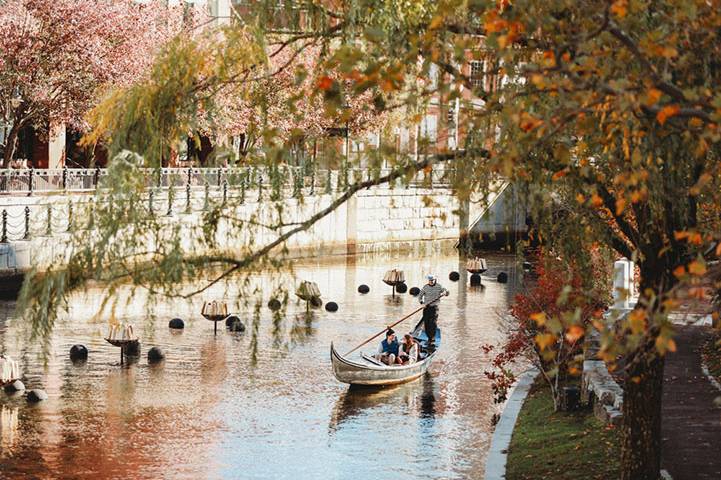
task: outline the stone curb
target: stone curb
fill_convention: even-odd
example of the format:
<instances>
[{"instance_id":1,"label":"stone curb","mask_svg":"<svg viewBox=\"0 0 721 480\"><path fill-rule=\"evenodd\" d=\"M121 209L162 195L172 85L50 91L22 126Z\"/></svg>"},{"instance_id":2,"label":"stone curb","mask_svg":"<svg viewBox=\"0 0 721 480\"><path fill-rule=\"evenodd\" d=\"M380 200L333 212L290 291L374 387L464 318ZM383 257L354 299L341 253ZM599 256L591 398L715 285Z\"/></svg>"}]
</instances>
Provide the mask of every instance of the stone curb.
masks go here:
<instances>
[{"instance_id":1,"label":"stone curb","mask_svg":"<svg viewBox=\"0 0 721 480\"><path fill-rule=\"evenodd\" d=\"M536 368L531 368L522 374L513 389L506 404L494 431L486 462L484 480L501 480L505 478L507 457L507 453L517 418L526 397L529 392L532 385L539 372Z\"/></svg>"},{"instance_id":2,"label":"stone curb","mask_svg":"<svg viewBox=\"0 0 721 480\"><path fill-rule=\"evenodd\" d=\"M708 367L703 359L701 361L701 367L702 371L707 378L707 379L716 389L721 390L721 385L711 373Z\"/></svg>"}]
</instances>

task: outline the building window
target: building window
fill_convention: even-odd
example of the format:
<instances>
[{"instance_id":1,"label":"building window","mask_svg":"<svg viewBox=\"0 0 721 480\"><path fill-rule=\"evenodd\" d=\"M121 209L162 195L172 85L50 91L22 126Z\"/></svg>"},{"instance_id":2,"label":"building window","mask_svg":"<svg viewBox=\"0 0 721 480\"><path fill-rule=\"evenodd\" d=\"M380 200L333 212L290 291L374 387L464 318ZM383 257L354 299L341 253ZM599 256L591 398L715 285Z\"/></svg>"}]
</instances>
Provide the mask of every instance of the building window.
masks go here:
<instances>
[{"instance_id":1,"label":"building window","mask_svg":"<svg viewBox=\"0 0 721 480\"><path fill-rule=\"evenodd\" d=\"M437 140L437 117L434 115L426 115L423 119L420 126L420 134L421 138L425 140L429 143L435 143Z\"/></svg>"},{"instance_id":2,"label":"building window","mask_svg":"<svg viewBox=\"0 0 721 480\"><path fill-rule=\"evenodd\" d=\"M483 61L470 61L470 81L471 85L475 88L483 88L483 75L484 71L483 66Z\"/></svg>"}]
</instances>

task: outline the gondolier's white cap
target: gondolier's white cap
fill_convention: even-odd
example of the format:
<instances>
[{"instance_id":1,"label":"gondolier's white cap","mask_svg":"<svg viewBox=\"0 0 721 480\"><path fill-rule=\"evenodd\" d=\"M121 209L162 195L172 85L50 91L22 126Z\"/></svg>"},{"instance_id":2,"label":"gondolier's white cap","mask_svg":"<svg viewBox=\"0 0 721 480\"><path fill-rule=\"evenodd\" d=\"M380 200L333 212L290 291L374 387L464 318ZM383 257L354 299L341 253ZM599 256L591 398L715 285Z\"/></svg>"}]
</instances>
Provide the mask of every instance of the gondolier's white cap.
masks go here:
<instances>
[{"instance_id":1,"label":"gondolier's white cap","mask_svg":"<svg viewBox=\"0 0 721 480\"><path fill-rule=\"evenodd\" d=\"M430 281L435 281L437 279L435 275L433 274L428 274L426 277L427 280Z\"/></svg>"}]
</instances>

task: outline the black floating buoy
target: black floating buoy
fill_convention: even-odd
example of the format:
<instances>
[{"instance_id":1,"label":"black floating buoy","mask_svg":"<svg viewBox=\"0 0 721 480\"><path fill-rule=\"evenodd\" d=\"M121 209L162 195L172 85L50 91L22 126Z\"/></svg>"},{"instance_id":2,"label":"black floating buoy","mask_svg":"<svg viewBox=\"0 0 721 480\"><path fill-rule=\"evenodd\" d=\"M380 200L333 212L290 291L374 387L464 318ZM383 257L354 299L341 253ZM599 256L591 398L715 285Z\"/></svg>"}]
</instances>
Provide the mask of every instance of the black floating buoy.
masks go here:
<instances>
[{"instance_id":1,"label":"black floating buoy","mask_svg":"<svg viewBox=\"0 0 721 480\"><path fill-rule=\"evenodd\" d=\"M331 312L336 312L338 309L339 308L337 303L332 301L326 303L325 306L326 311Z\"/></svg>"},{"instance_id":2,"label":"black floating buoy","mask_svg":"<svg viewBox=\"0 0 721 480\"><path fill-rule=\"evenodd\" d=\"M235 316L233 316L234 320L228 325L228 329L232 332L244 332L246 328L245 326L239 318Z\"/></svg>"},{"instance_id":3,"label":"black floating buoy","mask_svg":"<svg viewBox=\"0 0 721 480\"><path fill-rule=\"evenodd\" d=\"M27 401L33 403L43 401L48 399L47 393L43 390L39 389L30 390L27 394Z\"/></svg>"},{"instance_id":4,"label":"black floating buoy","mask_svg":"<svg viewBox=\"0 0 721 480\"><path fill-rule=\"evenodd\" d=\"M72 346L69 353L70 359L74 361L77 360L83 360L87 359L88 355L88 351L86 347L80 344L77 344Z\"/></svg>"},{"instance_id":5,"label":"black floating buoy","mask_svg":"<svg viewBox=\"0 0 721 480\"><path fill-rule=\"evenodd\" d=\"M270 310L275 311L279 310L282 306L281 302L277 299L274 298L269 301L267 305Z\"/></svg>"},{"instance_id":6,"label":"black floating buoy","mask_svg":"<svg viewBox=\"0 0 721 480\"><path fill-rule=\"evenodd\" d=\"M420 293L420 289L417 287L411 287L409 291L410 295L415 296L419 295Z\"/></svg>"},{"instance_id":7,"label":"black floating buoy","mask_svg":"<svg viewBox=\"0 0 721 480\"><path fill-rule=\"evenodd\" d=\"M149 349L147 356L149 362L157 362L165 359L165 353L158 347L153 347Z\"/></svg>"},{"instance_id":8,"label":"black floating buoy","mask_svg":"<svg viewBox=\"0 0 721 480\"><path fill-rule=\"evenodd\" d=\"M184 329L184 322L182 319L178 318L173 318L169 323L169 328L174 329Z\"/></svg>"},{"instance_id":9,"label":"black floating buoy","mask_svg":"<svg viewBox=\"0 0 721 480\"><path fill-rule=\"evenodd\" d=\"M477 286L481 285L481 275L476 273L475 273L470 276L470 285L473 286Z\"/></svg>"},{"instance_id":10,"label":"black floating buoy","mask_svg":"<svg viewBox=\"0 0 721 480\"><path fill-rule=\"evenodd\" d=\"M230 327L234 321L238 320L239 321L240 320L238 316L234 315L231 315L227 317L225 321L225 325L226 327Z\"/></svg>"},{"instance_id":11,"label":"black floating buoy","mask_svg":"<svg viewBox=\"0 0 721 480\"><path fill-rule=\"evenodd\" d=\"M362 294L366 294L370 292L370 288L366 285L365 284L362 284L358 287L357 291Z\"/></svg>"},{"instance_id":12,"label":"black floating buoy","mask_svg":"<svg viewBox=\"0 0 721 480\"><path fill-rule=\"evenodd\" d=\"M455 271L451 271L449 275L449 279L454 282L459 280L460 279L460 275L459 272Z\"/></svg>"},{"instance_id":13,"label":"black floating buoy","mask_svg":"<svg viewBox=\"0 0 721 480\"><path fill-rule=\"evenodd\" d=\"M25 390L25 387L22 381L18 380L14 381L5 385L4 389L6 393L12 393Z\"/></svg>"},{"instance_id":14,"label":"black floating buoy","mask_svg":"<svg viewBox=\"0 0 721 480\"><path fill-rule=\"evenodd\" d=\"M398 283L395 287L396 292L401 293L401 294L405 293L408 289L407 285L404 283Z\"/></svg>"},{"instance_id":15,"label":"black floating buoy","mask_svg":"<svg viewBox=\"0 0 721 480\"><path fill-rule=\"evenodd\" d=\"M497 282L500 283L507 283L508 279L508 275L506 272L502 272L498 274L497 278Z\"/></svg>"},{"instance_id":16,"label":"black floating buoy","mask_svg":"<svg viewBox=\"0 0 721 480\"><path fill-rule=\"evenodd\" d=\"M310 305L316 308L320 308L323 304L322 299L319 297L312 297L310 300Z\"/></svg>"}]
</instances>

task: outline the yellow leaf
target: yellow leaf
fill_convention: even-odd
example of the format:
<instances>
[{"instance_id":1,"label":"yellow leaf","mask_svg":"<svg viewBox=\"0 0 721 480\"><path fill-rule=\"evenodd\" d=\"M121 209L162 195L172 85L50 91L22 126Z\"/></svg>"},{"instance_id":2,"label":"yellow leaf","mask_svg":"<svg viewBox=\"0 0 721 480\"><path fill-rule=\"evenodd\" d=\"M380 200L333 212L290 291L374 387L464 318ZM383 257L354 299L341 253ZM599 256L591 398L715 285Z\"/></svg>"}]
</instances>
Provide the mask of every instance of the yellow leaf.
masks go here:
<instances>
[{"instance_id":1,"label":"yellow leaf","mask_svg":"<svg viewBox=\"0 0 721 480\"><path fill-rule=\"evenodd\" d=\"M625 17L627 13L627 9L628 1L626 0L617 0L613 2L610 8L611 13L621 18Z\"/></svg>"},{"instance_id":2,"label":"yellow leaf","mask_svg":"<svg viewBox=\"0 0 721 480\"><path fill-rule=\"evenodd\" d=\"M597 208L602 206L603 205L603 201L601 198L601 197L594 193L592 196L591 201L592 205Z\"/></svg>"},{"instance_id":3,"label":"yellow leaf","mask_svg":"<svg viewBox=\"0 0 721 480\"><path fill-rule=\"evenodd\" d=\"M705 263L701 262L697 260L693 260L688 266L689 273L693 275L700 276L704 275L707 270Z\"/></svg>"},{"instance_id":4,"label":"yellow leaf","mask_svg":"<svg viewBox=\"0 0 721 480\"><path fill-rule=\"evenodd\" d=\"M440 27L444 20L443 16L439 15L436 15L431 21L429 27L430 30L435 30L439 27Z\"/></svg>"},{"instance_id":5,"label":"yellow leaf","mask_svg":"<svg viewBox=\"0 0 721 480\"><path fill-rule=\"evenodd\" d=\"M662 95L661 91L655 88L652 88L647 92L646 105L651 106L657 104L660 99Z\"/></svg>"},{"instance_id":6,"label":"yellow leaf","mask_svg":"<svg viewBox=\"0 0 721 480\"><path fill-rule=\"evenodd\" d=\"M619 216L622 214L625 208L626 204L626 200L623 198L618 198L616 201L616 215Z\"/></svg>"},{"instance_id":7,"label":"yellow leaf","mask_svg":"<svg viewBox=\"0 0 721 480\"><path fill-rule=\"evenodd\" d=\"M554 344L556 340L556 338L553 334L547 333L536 335L535 340L541 350L546 350L550 346Z\"/></svg>"},{"instance_id":8,"label":"yellow leaf","mask_svg":"<svg viewBox=\"0 0 721 480\"><path fill-rule=\"evenodd\" d=\"M673 275L678 278L683 278L686 274L686 270L684 266L680 265L673 270Z\"/></svg>"},{"instance_id":9,"label":"yellow leaf","mask_svg":"<svg viewBox=\"0 0 721 480\"><path fill-rule=\"evenodd\" d=\"M584 328L578 325L572 325L567 329L565 336L566 340L572 343L577 341L584 336L585 332Z\"/></svg>"},{"instance_id":10,"label":"yellow leaf","mask_svg":"<svg viewBox=\"0 0 721 480\"><path fill-rule=\"evenodd\" d=\"M586 200L584 195L580 193L579 192L576 196L576 199L577 203L581 204L585 203L585 199Z\"/></svg>"},{"instance_id":11,"label":"yellow leaf","mask_svg":"<svg viewBox=\"0 0 721 480\"><path fill-rule=\"evenodd\" d=\"M679 105L667 105L658 112L656 116L657 121L662 125L664 125L667 119L677 114L680 110Z\"/></svg>"},{"instance_id":12,"label":"yellow leaf","mask_svg":"<svg viewBox=\"0 0 721 480\"><path fill-rule=\"evenodd\" d=\"M678 56L678 50L673 47L664 47L661 52L661 55L666 58L673 58Z\"/></svg>"},{"instance_id":13,"label":"yellow leaf","mask_svg":"<svg viewBox=\"0 0 721 480\"><path fill-rule=\"evenodd\" d=\"M552 179L553 180L555 181L567 175L568 173L568 171L564 169L556 172L553 174Z\"/></svg>"},{"instance_id":14,"label":"yellow leaf","mask_svg":"<svg viewBox=\"0 0 721 480\"><path fill-rule=\"evenodd\" d=\"M544 325L546 321L546 316L544 312L538 312L530 315L530 318L534 321L540 326Z\"/></svg>"},{"instance_id":15,"label":"yellow leaf","mask_svg":"<svg viewBox=\"0 0 721 480\"><path fill-rule=\"evenodd\" d=\"M628 318L629 323L632 333L637 334L641 333L645 330L646 310L636 309L629 313Z\"/></svg>"},{"instance_id":16,"label":"yellow leaf","mask_svg":"<svg viewBox=\"0 0 721 480\"><path fill-rule=\"evenodd\" d=\"M663 356L667 351L676 352L676 345L673 339L664 337L657 337L655 343L656 348Z\"/></svg>"}]
</instances>

